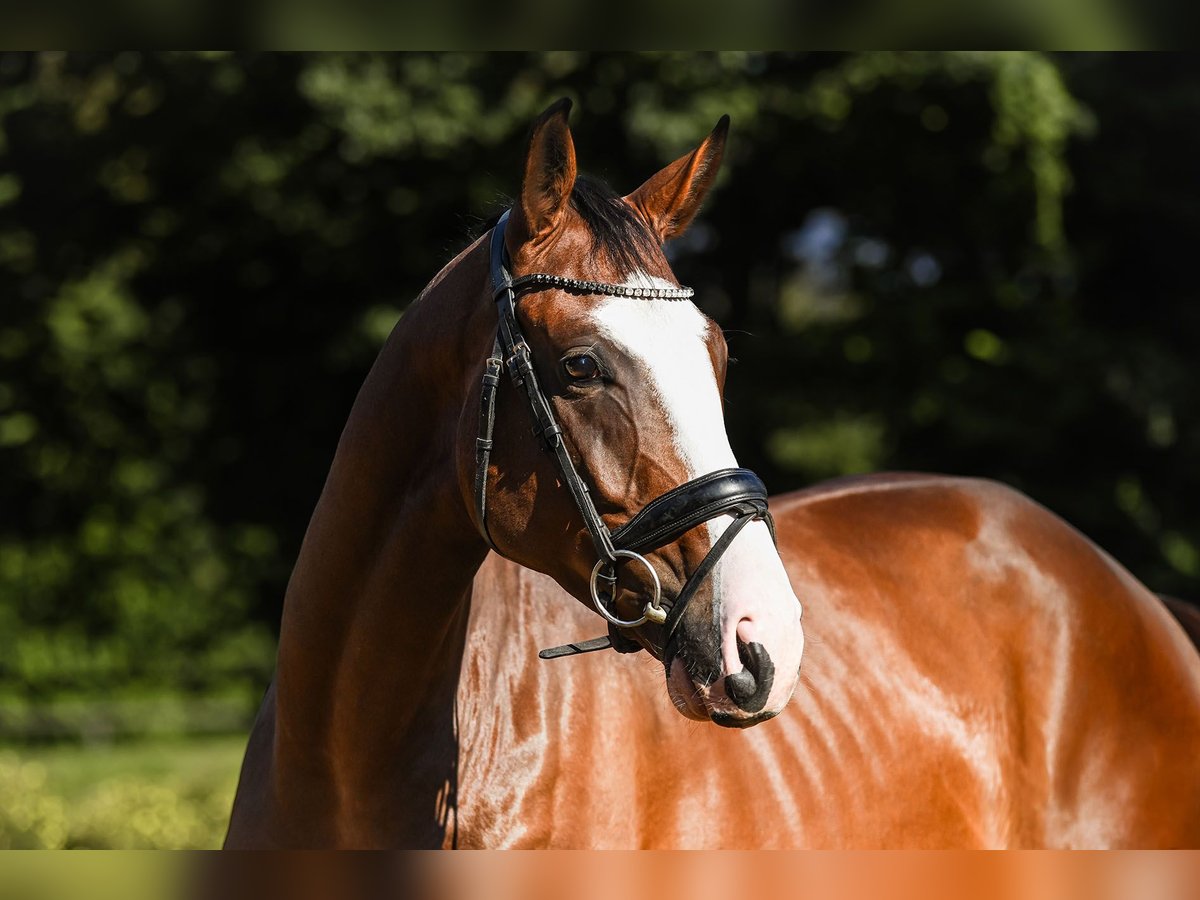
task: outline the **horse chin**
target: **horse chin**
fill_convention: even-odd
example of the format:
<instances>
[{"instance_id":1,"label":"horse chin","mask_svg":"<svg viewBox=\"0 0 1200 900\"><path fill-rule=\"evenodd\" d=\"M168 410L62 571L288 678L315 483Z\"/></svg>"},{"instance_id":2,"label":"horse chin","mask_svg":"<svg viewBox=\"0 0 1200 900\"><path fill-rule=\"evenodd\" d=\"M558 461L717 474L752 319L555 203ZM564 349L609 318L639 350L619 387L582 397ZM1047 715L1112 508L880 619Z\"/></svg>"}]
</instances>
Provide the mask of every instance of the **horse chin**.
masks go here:
<instances>
[{"instance_id":1,"label":"horse chin","mask_svg":"<svg viewBox=\"0 0 1200 900\"><path fill-rule=\"evenodd\" d=\"M674 657L669 664L666 675L666 685L669 698L678 711L687 718L699 721L710 721L710 713L701 699L699 692L681 661Z\"/></svg>"},{"instance_id":2,"label":"horse chin","mask_svg":"<svg viewBox=\"0 0 1200 900\"><path fill-rule=\"evenodd\" d=\"M725 713L713 713L711 718L714 723L722 727L738 729L745 729L769 720L779 713L773 712L764 712L744 717L740 717Z\"/></svg>"}]
</instances>

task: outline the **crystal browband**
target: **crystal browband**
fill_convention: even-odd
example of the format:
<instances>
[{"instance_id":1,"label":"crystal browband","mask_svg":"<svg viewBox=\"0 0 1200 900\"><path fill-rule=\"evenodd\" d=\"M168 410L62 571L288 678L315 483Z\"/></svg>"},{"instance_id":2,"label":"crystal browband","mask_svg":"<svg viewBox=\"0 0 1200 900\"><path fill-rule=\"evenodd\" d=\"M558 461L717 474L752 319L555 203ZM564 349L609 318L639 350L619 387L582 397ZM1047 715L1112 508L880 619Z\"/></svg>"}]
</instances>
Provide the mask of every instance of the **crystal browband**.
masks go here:
<instances>
[{"instance_id":1,"label":"crystal browband","mask_svg":"<svg viewBox=\"0 0 1200 900\"><path fill-rule=\"evenodd\" d=\"M674 301L683 301L692 299L695 291L689 287L670 288L638 287L597 282L544 273L534 273L513 279L511 283L512 288L517 294L541 288L556 288L574 293L595 294L631 298L659 299Z\"/></svg>"}]
</instances>

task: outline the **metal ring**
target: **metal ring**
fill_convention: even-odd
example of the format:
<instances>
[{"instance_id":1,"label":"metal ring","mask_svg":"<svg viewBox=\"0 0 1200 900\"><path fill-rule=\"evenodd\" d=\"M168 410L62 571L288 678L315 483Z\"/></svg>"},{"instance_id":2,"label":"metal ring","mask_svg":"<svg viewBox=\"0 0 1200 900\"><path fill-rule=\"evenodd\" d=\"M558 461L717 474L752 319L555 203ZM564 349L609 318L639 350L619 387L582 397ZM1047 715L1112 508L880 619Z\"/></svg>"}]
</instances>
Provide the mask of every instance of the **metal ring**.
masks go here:
<instances>
[{"instance_id":1,"label":"metal ring","mask_svg":"<svg viewBox=\"0 0 1200 900\"><path fill-rule=\"evenodd\" d=\"M601 570L606 564L605 560L599 560L593 569L590 581L590 591L595 608L607 621L619 627L635 627L649 620L660 623L665 620L665 613L660 606L661 594L661 585L656 570L643 556L628 550L614 550L614 556L639 561L650 574L654 589L654 597L644 606L642 617L632 620L624 620L614 616L604 606L598 592L597 583ZM615 570L612 580L616 583Z\"/></svg>"}]
</instances>

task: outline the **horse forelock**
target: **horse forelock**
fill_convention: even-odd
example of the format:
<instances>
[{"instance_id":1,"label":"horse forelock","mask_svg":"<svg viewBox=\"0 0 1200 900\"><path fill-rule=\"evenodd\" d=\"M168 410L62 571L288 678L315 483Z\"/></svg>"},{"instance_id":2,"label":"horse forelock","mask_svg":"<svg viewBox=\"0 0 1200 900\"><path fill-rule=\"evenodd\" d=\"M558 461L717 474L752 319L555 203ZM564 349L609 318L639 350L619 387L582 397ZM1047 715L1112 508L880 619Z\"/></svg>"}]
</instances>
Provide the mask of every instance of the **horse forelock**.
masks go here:
<instances>
[{"instance_id":1,"label":"horse forelock","mask_svg":"<svg viewBox=\"0 0 1200 900\"><path fill-rule=\"evenodd\" d=\"M662 271L666 266L666 261L660 244L646 222L612 188L602 181L582 174L576 181L570 199L570 205L590 233L592 256L603 255L616 267L618 278L624 280L644 271L653 272Z\"/></svg>"}]
</instances>

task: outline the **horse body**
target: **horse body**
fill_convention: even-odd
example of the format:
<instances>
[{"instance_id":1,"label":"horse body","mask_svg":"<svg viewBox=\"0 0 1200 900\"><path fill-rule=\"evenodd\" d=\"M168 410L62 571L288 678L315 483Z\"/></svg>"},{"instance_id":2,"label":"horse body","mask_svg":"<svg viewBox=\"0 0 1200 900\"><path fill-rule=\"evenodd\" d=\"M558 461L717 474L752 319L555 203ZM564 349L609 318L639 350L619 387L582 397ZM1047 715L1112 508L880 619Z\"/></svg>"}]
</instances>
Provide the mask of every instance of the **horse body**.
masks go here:
<instances>
[{"instance_id":1,"label":"horse body","mask_svg":"<svg viewBox=\"0 0 1200 900\"><path fill-rule=\"evenodd\" d=\"M1177 846L1200 844L1200 657L1155 597L1082 536L1024 497L992 483L925 476L888 476L833 483L772 501L779 552L761 518L743 529L701 517L667 544L643 547L642 566L614 572L609 600L588 598L598 551L555 463L530 436L518 378L495 394L495 446L479 465L482 375L497 333L488 244L481 238L445 267L396 325L355 402L286 593L276 674L250 738L226 843L233 847L562 846L584 847ZM548 289L522 299L518 316L542 392L605 529L614 533L663 496L734 463L721 420L720 395L728 355L720 331L689 304L619 296L612 284L674 284L660 243L685 228L715 174L724 140L724 121L701 145L624 198L579 191L564 105L558 104L534 126L521 198L502 237L514 272L549 272L609 289L607 299ZM716 550L727 550L671 626L652 622L622 630L622 650L640 646L656 658L599 654L543 663L537 649L595 635L602 620L583 604L607 604L628 622L644 606L650 580L675 601Z\"/></svg>"},{"instance_id":2,"label":"horse body","mask_svg":"<svg viewBox=\"0 0 1200 900\"><path fill-rule=\"evenodd\" d=\"M1157 600L1101 551L1052 514L1007 488L989 482L928 476L878 476L828 484L772 500L787 570L804 605L808 652L802 684L777 719L744 732L726 732L682 719L661 694L661 666L644 658L597 654L551 663L535 659L536 648L590 633L596 622L550 579L492 556L477 575L458 698L458 804L447 820L446 846L695 847L1195 846L1200 840L1200 790L1195 749L1200 743L1200 658Z\"/></svg>"}]
</instances>

